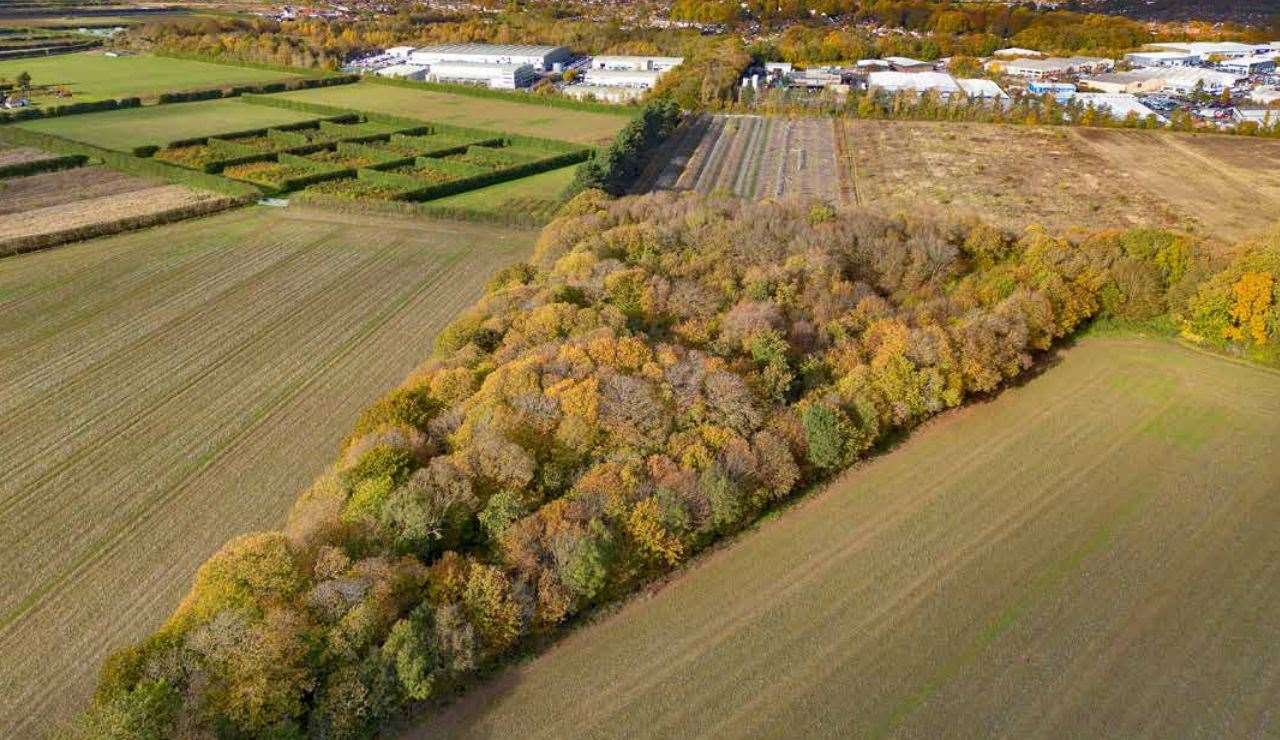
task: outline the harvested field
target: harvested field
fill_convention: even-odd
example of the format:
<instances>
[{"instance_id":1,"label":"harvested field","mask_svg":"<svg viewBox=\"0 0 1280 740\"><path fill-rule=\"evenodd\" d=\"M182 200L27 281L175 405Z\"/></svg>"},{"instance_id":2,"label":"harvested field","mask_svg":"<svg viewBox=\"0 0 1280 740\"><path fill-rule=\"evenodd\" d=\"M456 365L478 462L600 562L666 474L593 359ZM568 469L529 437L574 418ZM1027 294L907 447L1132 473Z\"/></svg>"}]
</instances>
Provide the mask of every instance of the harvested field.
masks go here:
<instances>
[{"instance_id":1,"label":"harvested field","mask_svg":"<svg viewBox=\"0 0 1280 740\"><path fill-rule=\"evenodd\" d=\"M264 128L316 119L316 115L252 104L233 98L126 109L28 121L15 124L21 127L109 149L124 151L143 145L162 145L171 141Z\"/></svg>"},{"instance_id":2,"label":"harvested field","mask_svg":"<svg viewBox=\"0 0 1280 740\"><path fill-rule=\"evenodd\" d=\"M43 173L3 181L3 187L0 191L0 215L23 212L106 196L123 194L156 187L160 182L124 174L102 166L89 166L74 169ZM0 230L7 228L7 224L0 224Z\"/></svg>"},{"instance_id":3,"label":"harvested field","mask_svg":"<svg viewBox=\"0 0 1280 740\"><path fill-rule=\"evenodd\" d=\"M1004 126L1000 125L849 120L845 122L858 195L867 204L879 203L887 208L918 210L923 203L958 212L973 212L1016 228L1037 222L1053 229L1144 226L1174 227L1232 240L1269 225L1280 203L1280 142L1239 137L1102 129Z\"/></svg>"},{"instance_id":4,"label":"harvested field","mask_svg":"<svg viewBox=\"0 0 1280 740\"><path fill-rule=\"evenodd\" d=\"M278 97L313 103L418 119L465 127L597 145L607 144L629 120L628 115L577 111L532 103L528 104L362 82L357 84L282 93Z\"/></svg>"},{"instance_id":5,"label":"harvested field","mask_svg":"<svg viewBox=\"0 0 1280 740\"><path fill-rule=\"evenodd\" d=\"M58 156L35 148L27 147L16 147L14 148L0 148L0 167L46 160Z\"/></svg>"},{"instance_id":6,"label":"harvested field","mask_svg":"<svg viewBox=\"0 0 1280 740\"><path fill-rule=\"evenodd\" d=\"M546 654L496 675L410 737L1269 737L1279 734L1280 596L1280 375L1156 340L1115 337L1086 339L1043 374L987 403L946 415L920 430L898 448L855 469L831 486L694 565L663 588L570 635Z\"/></svg>"},{"instance_id":7,"label":"harvested field","mask_svg":"<svg viewBox=\"0 0 1280 740\"><path fill-rule=\"evenodd\" d=\"M30 73L34 85L42 86L51 85L68 88L72 95L70 99L37 98L35 102L48 103L84 102L129 96L154 97L162 92L278 81L299 76L291 73L146 55L107 57L100 51L0 61L0 78L14 79L22 70Z\"/></svg>"},{"instance_id":8,"label":"harvested field","mask_svg":"<svg viewBox=\"0 0 1280 740\"><path fill-rule=\"evenodd\" d=\"M668 160L665 167L649 169L636 191L655 189L695 190L704 193L723 192L746 198L802 196L819 198L834 202L845 201L837 161L837 150L832 122L827 119L790 119L755 116L717 116L696 119L685 124L668 145Z\"/></svg>"},{"instance_id":9,"label":"harvested field","mask_svg":"<svg viewBox=\"0 0 1280 740\"><path fill-rule=\"evenodd\" d=\"M178 185L162 185L81 199L9 214L0 223L0 255L41 248L82 238L101 235L103 228L112 233L151 223L150 219L162 218L168 214L183 218L220 209L232 201L225 196Z\"/></svg>"},{"instance_id":10,"label":"harvested field","mask_svg":"<svg viewBox=\"0 0 1280 740\"><path fill-rule=\"evenodd\" d=\"M435 332L478 297L491 271L528 255L535 233L478 225L350 216L254 208L2 260L0 282L0 373L6 391L0 395L0 532L3 585L0 596L0 737L39 737L83 707L105 654L156 629L189 587L196 567L233 535L279 526L295 497L328 462L359 412L429 355Z\"/></svg>"}]
</instances>

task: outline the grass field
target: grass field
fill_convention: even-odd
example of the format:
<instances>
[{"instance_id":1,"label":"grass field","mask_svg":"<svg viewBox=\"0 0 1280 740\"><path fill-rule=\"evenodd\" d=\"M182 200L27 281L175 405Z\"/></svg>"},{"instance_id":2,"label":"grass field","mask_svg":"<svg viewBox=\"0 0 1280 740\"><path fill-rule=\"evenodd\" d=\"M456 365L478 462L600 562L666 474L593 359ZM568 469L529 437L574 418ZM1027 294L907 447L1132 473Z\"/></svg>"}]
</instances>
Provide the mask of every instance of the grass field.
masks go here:
<instances>
[{"instance_id":1,"label":"grass field","mask_svg":"<svg viewBox=\"0 0 1280 740\"><path fill-rule=\"evenodd\" d=\"M535 104L528 104L369 83L283 93L279 96L314 103L420 119L453 125L596 145L608 143L629 120L626 116L603 113L584 112Z\"/></svg>"},{"instance_id":2,"label":"grass field","mask_svg":"<svg viewBox=\"0 0 1280 740\"><path fill-rule=\"evenodd\" d=\"M80 53L0 61L0 78L14 79L24 70L32 76L32 85L65 85L73 94L70 103L129 96L150 97L169 91L274 81L297 76L288 73L144 55L106 58L100 50Z\"/></svg>"},{"instance_id":3,"label":"grass field","mask_svg":"<svg viewBox=\"0 0 1280 740\"><path fill-rule=\"evenodd\" d=\"M28 121L17 124L22 127L114 150L127 151L136 146L159 145L175 140L255 129L315 119L313 114L249 104L233 98L136 108Z\"/></svg>"},{"instance_id":4,"label":"grass field","mask_svg":"<svg viewBox=\"0 0 1280 740\"><path fill-rule=\"evenodd\" d=\"M1280 733L1280 536L1280 375L1151 339L1091 338L1065 352L1059 365L990 402L941 417L899 446L698 563L662 589L569 636L540 658L499 674L411 735L422 737L1140 737L1265 737Z\"/></svg>"},{"instance_id":5,"label":"grass field","mask_svg":"<svg viewBox=\"0 0 1280 740\"><path fill-rule=\"evenodd\" d=\"M547 209L556 207L558 197L573 181L578 165L574 165L515 180L509 181L431 201L432 205L462 208L483 212L508 213L516 208L523 212L540 214Z\"/></svg>"},{"instance_id":6,"label":"grass field","mask_svg":"<svg viewBox=\"0 0 1280 740\"><path fill-rule=\"evenodd\" d=\"M230 537L247 531L279 527L296 494L328 463L359 411L429 355L434 333L478 296L491 271L527 255L535 233L474 225L327 215L259 207L0 261L0 378L4 378L0 406L0 540L6 544L0 556L0 737L36 737L83 707L105 654L156 629L189 586L194 569Z\"/></svg>"}]
</instances>

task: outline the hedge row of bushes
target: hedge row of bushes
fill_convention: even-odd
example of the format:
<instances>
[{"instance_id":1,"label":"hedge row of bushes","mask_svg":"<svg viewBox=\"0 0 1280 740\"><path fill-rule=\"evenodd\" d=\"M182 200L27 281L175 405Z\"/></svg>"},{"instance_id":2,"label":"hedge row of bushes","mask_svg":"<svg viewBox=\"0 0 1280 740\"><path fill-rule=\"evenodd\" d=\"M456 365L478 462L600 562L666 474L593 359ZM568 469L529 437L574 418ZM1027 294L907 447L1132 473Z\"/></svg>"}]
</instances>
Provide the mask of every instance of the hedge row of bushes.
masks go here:
<instances>
[{"instance_id":1,"label":"hedge row of bushes","mask_svg":"<svg viewBox=\"0 0 1280 740\"><path fill-rule=\"evenodd\" d=\"M491 138L495 136L495 132L395 116L353 109L268 96L243 96L243 102L326 116L345 114L357 115L371 122L400 127L425 126L433 133L460 137ZM536 137L502 133L501 140L508 145L537 148L552 152L563 152L578 151L581 147L571 143Z\"/></svg>"},{"instance_id":2,"label":"hedge row of bushes","mask_svg":"<svg viewBox=\"0 0 1280 740\"><path fill-rule=\"evenodd\" d=\"M277 82L214 87L183 91L166 92L159 95L157 99L159 104L166 104L235 97L247 94L267 94L351 84L361 79L356 75L337 75L333 76L293 78Z\"/></svg>"},{"instance_id":3,"label":"hedge row of bushes","mask_svg":"<svg viewBox=\"0 0 1280 740\"><path fill-rule=\"evenodd\" d=\"M177 59L223 65L271 71L304 76L319 77L332 75L331 71L239 60L221 56L164 50L156 50L152 54L157 57Z\"/></svg>"},{"instance_id":4,"label":"hedge row of bushes","mask_svg":"<svg viewBox=\"0 0 1280 740\"><path fill-rule=\"evenodd\" d=\"M0 178L27 176L39 173L72 168L81 166L88 161L88 157L81 155L65 155L25 162L21 162L0 166Z\"/></svg>"},{"instance_id":5,"label":"hedge row of bushes","mask_svg":"<svg viewBox=\"0 0 1280 740\"><path fill-rule=\"evenodd\" d=\"M109 99L96 101L37 107L30 107L7 111L0 111L0 123L55 117L85 113L98 112L137 107L141 106L141 99L137 97L127 97L118 99Z\"/></svg>"},{"instance_id":6,"label":"hedge row of bushes","mask_svg":"<svg viewBox=\"0 0 1280 740\"><path fill-rule=\"evenodd\" d=\"M227 195L242 203L252 202L263 195L259 189L199 171L185 168L154 159L139 157L18 127L0 127L0 141L14 145L31 146L62 155L76 155L98 160L110 168L130 174L163 179L171 182Z\"/></svg>"},{"instance_id":7,"label":"hedge row of bushes","mask_svg":"<svg viewBox=\"0 0 1280 740\"><path fill-rule=\"evenodd\" d=\"M319 119L265 128L263 127L222 133L211 136L203 136L172 140L161 145L161 148L172 148L202 144L206 143L210 138L231 139L265 135L272 129L291 131L297 131L304 128L317 128L322 120L334 123L342 123L359 122L359 116L354 113L343 113L337 115L329 116Z\"/></svg>"},{"instance_id":8,"label":"hedge row of bushes","mask_svg":"<svg viewBox=\"0 0 1280 740\"><path fill-rule=\"evenodd\" d=\"M199 202L156 213L122 218L54 232L6 239L0 239L0 257L45 249L71 242L106 236L133 230L180 221L228 209L244 203L234 197Z\"/></svg>"},{"instance_id":9,"label":"hedge row of bushes","mask_svg":"<svg viewBox=\"0 0 1280 740\"><path fill-rule=\"evenodd\" d=\"M623 195L639 177L652 154L679 126L682 114L678 104L668 99L660 99L648 103L639 115L620 131L607 149L579 170L571 190L575 192L591 189L600 189L612 195Z\"/></svg>"},{"instance_id":10,"label":"hedge row of bushes","mask_svg":"<svg viewBox=\"0 0 1280 740\"><path fill-rule=\"evenodd\" d=\"M577 163L586 162L590 155L590 150L583 149L578 151L550 157L506 168L459 178L446 182L432 185L414 193L411 200L431 200L529 176ZM448 160L434 160L431 166L439 166Z\"/></svg>"},{"instance_id":11,"label":"hedge row of bushes","mask_svg":"<svg viewBox=\"0 0 1280 740\"><path fill-rule=\"evenodd\" d=\"M260 160L251 164L264 164L260 172L230 172L231 168L223 172L228 177L248 181L264 189L270 194L278 194L301 189L311 184L328 180L354 176L356 168L339 166L335 167L300 156L280 152L273 163L269 160ZM273 168L278 175L271 172Z\"/></svg>"},{"instance_id":12,"label":"hedge row of bushes","mask_svg":"<svg viewBox=\"0 0 1280 740\"><path fill-rule=\"evenodd\" d=\"M516 92L509 92L467 85L417 81L400 78L388 78L375 75L365 76L366 81L377 84L476 97L525 104L535 104L583 112L603 113L630 117L636 115L638 108L588 101L581 101L559 96L548 96Z\"/></svg>"},{"instance_id":13,"label":"hedge row of bushes","mask_svg":"<svg viewBox=\"0 0 1280 740\"><path fill-rule=\"evenodd\" d=\"M365 197L340 197L309 189L291 198L291 204L313 207L328 211L359 214L382 214L431 218L442 218L451 220L538 228L550 220L530 213L487 211L395 199L373 199Z\"/></svg>"}]
</instances>

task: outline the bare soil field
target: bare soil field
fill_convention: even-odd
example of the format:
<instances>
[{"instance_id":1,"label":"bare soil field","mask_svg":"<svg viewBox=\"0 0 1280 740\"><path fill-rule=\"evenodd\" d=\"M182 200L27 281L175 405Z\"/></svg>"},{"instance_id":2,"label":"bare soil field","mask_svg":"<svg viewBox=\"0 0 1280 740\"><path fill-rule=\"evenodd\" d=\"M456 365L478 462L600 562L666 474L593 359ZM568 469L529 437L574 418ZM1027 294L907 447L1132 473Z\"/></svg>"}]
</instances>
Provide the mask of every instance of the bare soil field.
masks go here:
<instances>
[{"instance_id":1,"label":"bare soil field","mask_svg":"<svg viewBox=\"0 0 1280 740\"><path fill-rule=\"evenodd\" d=\"M120 173L102 166L90 166L44 173L5 180L0 191L0 215L28 211L107 196L124 194L157 187L161 182ZM0 231L4 230L5 225L0 223Z\"/></svg>"},{"instance_id":2,"label":"bare soil field","mask_svg":"<svg viewBox=\"0 0 1280 740\"><path fill-rule=\"evenodd\" d=\"M843 200L836 164L837 156L833 125L829 119L790 119L756 116L717 116L689 121L675 136L669 148L665 167L651 169L636 190L660 189L693 190L704 193L722 192L745 198L807 196L838 202Z\"/></svg>"},{"instance_id":3,"label":"bare soil field","mask_svg":"<svg viewBox=\"0 0 1280 740\"><path fill-rule=\"evenodd\" d=\"M573 633L540 657L503 671L428 722L407 732L410 737L1270 737L1280 734L1280 537L1280 374L1185 349L1171 341L1098 336L1065 351L1056 367L984 404L942 416L891 452L864 463L827 488L691 566L668 584Z\"/></svg>"},{"instance_id":4,"label":"bare soil field","mask_svg":"<svg viewBox=\"0 0 1280 740\"><path fill-rule=\"evenodd\" d=\"M12 165L45 160L56 156L35 148L27 147L16 147L12 148L0 147L0 167Z\"/></svg>"},{"instance_id":5,"label":"bare soil field","mask_svg":"<svg viewBox=\"0 0 1280 740\"><path fill-rule=\"evenodd\" d=\"M31 249L27 244L32 239L48 239L58 243L100 233L98 229L108 227L113 232L136 228L137 219L160 218L171 214L185 218L220 209L232 201L225 196L178 185L162 185L118 193L91 197L55 205L7 214L0 221L0 255ZM124 228L115 228L113 224L124 224Z\"/></svg>"},{"instance_id":6,"label":"bare soil field","mask_svg":"<svg viewBox=\"0 0 1280 740\"><path fill-rule=\"evenodd\" d=\"M692 189L707 193L718 191L749 198L809 195L837 202L878 206L893 211L974 214L1016 229L1036 223L1058 230L1143 226L1176 228L1229 240L1246 236L1273 224L1280 209L1280 141L1220 135L1193 135L1125 130L918 122L720 116L689 121L666 148L664 165L651 167L635 190Z\"/></svg>"},{"instance_id":7,"label":"bare soil field","mask_svg":"<svg viewBox=\"0 0 1280 740\"><path fill-rule=\"evenodd\" d=\"M491 271L527 256L536 233L488 226L326 214L256 207L0 260L0 470L0 579L0 737L41 737L83 707L105 654L152 631L168 616L190 584L196 567L230 538L246 531L277 528L300 490L328 463L359 412L429 355L434 334L479 295Z\"/></svg>"},{"instance_id":8,"label":"bare soil field","mask_svg":"<svg viewBox=\"0 0 1280 740\"><path fill-rule=\"evenodd\" d=\"M896 210L917 209L923 204L963 213L971 212L1016 228L1037 223L1056 229L1144 226L1177 228L1226 239L1238 238L1270 225L1280 204L1280 142L1239 137L1102 129L851 120L845 122L859 199Z\"/></svg>"}]
</instances>

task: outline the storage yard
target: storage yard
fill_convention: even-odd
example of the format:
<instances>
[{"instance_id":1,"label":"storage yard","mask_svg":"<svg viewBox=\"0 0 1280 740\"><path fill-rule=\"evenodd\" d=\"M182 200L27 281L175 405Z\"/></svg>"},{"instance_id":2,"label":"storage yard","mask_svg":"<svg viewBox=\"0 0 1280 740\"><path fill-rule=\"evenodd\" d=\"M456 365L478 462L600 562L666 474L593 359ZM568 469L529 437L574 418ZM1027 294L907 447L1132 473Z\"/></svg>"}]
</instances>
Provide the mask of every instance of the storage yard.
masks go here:
<instances>
[{"instance_id":1,"label":"storage yard","mask_svg":"<svg viewBox=\"0 0 1280 740\"><path fill-rule=\"evenodd\" d=\"M492 271L528 255L535 232L468 224L347 216L258 207L3 260L0 279L0 373L7 391L0 396L0 503L6 584L0 603L0 737L29 737L47 733L82 709L104 655L155 629L189 586L195 568L228 538L246 531L279 527L297 492L329 461L359 412L430 354L434 333L476 298Z\"/></svg>"}]
</instances>

